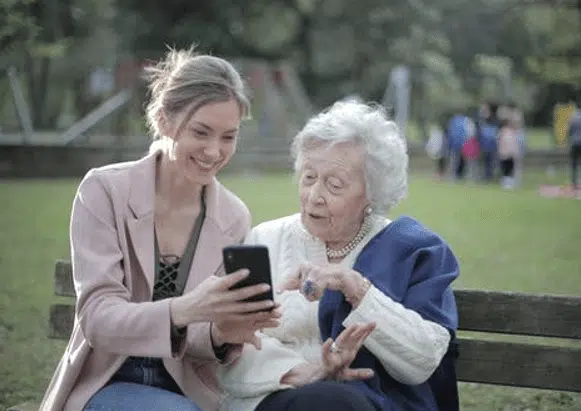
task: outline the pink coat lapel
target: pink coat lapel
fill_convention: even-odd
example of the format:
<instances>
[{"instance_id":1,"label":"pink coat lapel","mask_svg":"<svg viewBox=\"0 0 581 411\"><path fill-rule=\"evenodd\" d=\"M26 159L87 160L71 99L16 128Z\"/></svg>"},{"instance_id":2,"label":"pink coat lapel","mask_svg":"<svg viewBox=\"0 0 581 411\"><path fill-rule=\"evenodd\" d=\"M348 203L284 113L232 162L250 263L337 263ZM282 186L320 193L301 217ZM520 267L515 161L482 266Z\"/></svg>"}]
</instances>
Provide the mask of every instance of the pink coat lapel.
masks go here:
<instances>
[{"instance_id":1,"label":"pink coat lapel","mask_svg":"<svg viewBox=\"0 0 581 411\"><path fill-rule=\"evenodd\" d=\"M158 154L151 154L140 161L134 172L137 174L132 179L135 183L131 185L130 190L128 204L132 213L129 214L127 220L128 235L131 246L143 273L146 278L151 296L155 279L154 260L154 212L155 190L155 165Z\"/></svg>"}]
</instances>

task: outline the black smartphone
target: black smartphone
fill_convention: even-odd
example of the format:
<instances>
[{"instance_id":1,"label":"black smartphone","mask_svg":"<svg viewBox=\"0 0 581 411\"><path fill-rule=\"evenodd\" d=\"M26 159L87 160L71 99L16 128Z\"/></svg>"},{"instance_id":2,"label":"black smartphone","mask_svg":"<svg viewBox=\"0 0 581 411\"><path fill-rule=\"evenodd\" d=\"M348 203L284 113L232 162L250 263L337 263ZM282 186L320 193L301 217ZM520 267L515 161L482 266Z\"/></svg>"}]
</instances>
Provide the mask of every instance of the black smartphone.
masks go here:
<instances>
[{"instance_id":1,"label":"black smartphone","mask_svg":"<svg viewBox=\"0 0 581 411\"><path fill-rule=\"evenodd\" d=\"M265 283L271 286L267 292L253 296L244 301L260 301L269 299L274 301L272 287L271 273L269 256L267 247L262 245L233 245L223 248L223 261L226 274L230 274L240 269L245 268L249 270L250 274L244 279L233 286L232 289L236 289L258 284Z\"/></svg>"}]
</instances>

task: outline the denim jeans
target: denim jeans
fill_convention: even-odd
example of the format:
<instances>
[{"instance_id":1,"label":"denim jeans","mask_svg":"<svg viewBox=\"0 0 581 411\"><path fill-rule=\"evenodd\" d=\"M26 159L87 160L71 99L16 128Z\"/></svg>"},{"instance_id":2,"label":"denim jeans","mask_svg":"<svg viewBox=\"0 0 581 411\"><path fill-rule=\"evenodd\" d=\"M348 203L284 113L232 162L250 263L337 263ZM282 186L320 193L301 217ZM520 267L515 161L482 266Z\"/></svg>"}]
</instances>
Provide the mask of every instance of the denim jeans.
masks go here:
<instances>
[{"instance_id":1,"label":"denim jeans","mask_svg":"<svg viewBox=\"0 0 581 411\"><path fill-rule=\"evenodd\" d=\"M180 411L200 411L199 407L185 396L166 369L161 359L148 357L129 357L111 379L108 384L96 393L86 405L85 410L92 411L111 411L115 410L124 411L142 410L161 411L165 410Z\"/></svg>"},{"instance_id":2,"label":"denim jeans","mask_svg":"<svg viewBox=\"0 0 581 411\"><path fill-rule=\"evenodd\" d=\"M185 396L159 388L137 383L115 381L107 385L95 394L89 401L85 407L85 411L162 411L166 410L177 411L202 411L197 405Z\"/></svg>"},{"instance_id":3,"label":"denim jeans","mask_svg":"<svg viewBox=\"0 0 581 411\"><path fill-rule=\"evenodd\" d=\"M159 388L179 394L183 394L180 389L171 376L166 370L162 359L149 357L129 357L111 379L112 382L131 382Z\"/></svg>"}]
</instances>

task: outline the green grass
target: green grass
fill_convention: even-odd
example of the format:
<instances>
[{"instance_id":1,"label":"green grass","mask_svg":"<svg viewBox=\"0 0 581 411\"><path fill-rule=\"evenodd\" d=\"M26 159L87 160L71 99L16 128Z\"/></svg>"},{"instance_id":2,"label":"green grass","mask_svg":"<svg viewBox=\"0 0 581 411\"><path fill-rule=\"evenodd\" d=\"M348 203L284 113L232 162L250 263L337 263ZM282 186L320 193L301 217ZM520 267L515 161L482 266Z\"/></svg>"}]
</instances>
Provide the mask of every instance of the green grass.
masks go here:
<instances>
[{"instance_id":1,"label":"green grass","mask_svg":"<svg viewBox=\"0 0 581 411\"><path fill-rule=\"evenodd\" d=\"M416 174L411 179L409 198L392 212L392 218L403 213L415 216L448 240L461 262L461 274L456 287L514 290L581 295L581 219L580 215L581 201L540 198L535 191L540 183L565 183L565 177L562 173L549 177L539 172L526 175L525 188L512 192L505 192L496 187L465 183L457 184L436 181L428 176ZM78 180L31 181L0 181L0 203L2 207L0 218L0 273L3 285L0 289L0 409L30 399L38 399L63 351L65 342L46 339L48 307L53 300L53 269L56 258L68 258L68 221L71 203ZM461 384L463 410L560 410L581 409L581 395ZM222 180L245 200L253 213L255 223L294 212L298 209L296 190L291 177L285 174L226 176Z\"/></svg>"},{"instance_id":2,"label":"green grass","mask_svg":"<svg viewBox=\"0 0 581 411\"><path fill-rule=\"evenodd\" d=\"M53 285L52 268L57 257L68 256L67 232L68 217L76 182L71 181L0 182L0 202L2 209L0 220L0 272L2 284L0 291L0 408L37 395L45 386L64 347L63 342L46 339L48 307L52 299Z\"/></svg>"}]
</instances>

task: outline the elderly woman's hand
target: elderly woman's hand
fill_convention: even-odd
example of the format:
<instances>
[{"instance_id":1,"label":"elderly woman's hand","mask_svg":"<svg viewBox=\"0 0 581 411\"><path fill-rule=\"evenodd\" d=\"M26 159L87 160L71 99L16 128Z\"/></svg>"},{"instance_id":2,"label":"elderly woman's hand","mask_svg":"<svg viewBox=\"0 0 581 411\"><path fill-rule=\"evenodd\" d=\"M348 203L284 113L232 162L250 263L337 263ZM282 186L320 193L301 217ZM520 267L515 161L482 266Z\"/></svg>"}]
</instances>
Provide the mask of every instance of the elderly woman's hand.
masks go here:
<instances>
[{"instance_id":1,"label":"elderly woman's hand","mask_svg":"<svg viewBox=\"0 0 581 411\"><path fill-rule=\"evenodd\" d=\"M373 370L366 368L352 369L350 366L359 351L365 340L375 328L376 323L369 323L367 324L353 324L349 326L339 334L335 341L329 338L325 342L322 347L322 354L323 364L327 378L339 381L344 381L366 379L373 377Z\"/></svg>"},{"instance_id":2,"label":"elderly woman's hand","mask_svg":"<svg viewBox=\"0 0 581 411\"><path fill-rule=\"evenodd\" d=\"M315 364L306 362L298 365L293 368L281 378L281 383L291 385L297 387L318 381L329 379L339 381L345 381L365 379L373 377L373 370L365 368L353 369L350 366L362 345L366 337L372 332L375 327L374 323L367 324L353 324L349 326L337 337L336 341L329 339L322 345L322 365Z\"/></svg>"},{"instance_id":3,"label":"elderly woman's hand","mask_svg":"<svg viewBox=\"0 0 581 411\"><path fill-rule=\"evenodd\" d=\"M321 298L325 289L329 289L342 292L350 303L355 307L357 306L369 288L370 284L360 273L354 270L336 265L319 266L309 263L304 263L299 266L297 271L283 282L278 289L278 292L293 290L298 290L310 301L314 301Z\"/></svg>"}]
</instances>

